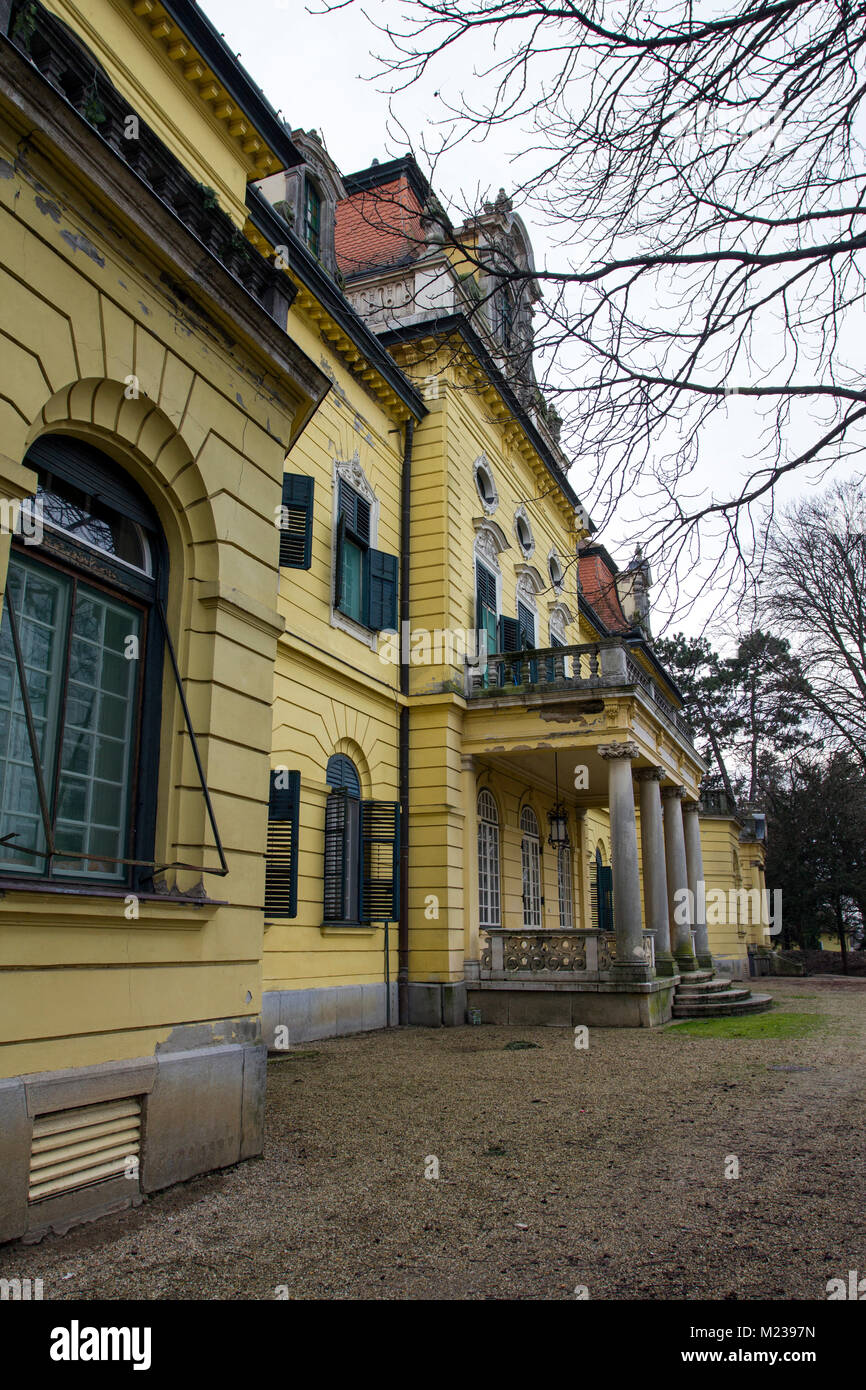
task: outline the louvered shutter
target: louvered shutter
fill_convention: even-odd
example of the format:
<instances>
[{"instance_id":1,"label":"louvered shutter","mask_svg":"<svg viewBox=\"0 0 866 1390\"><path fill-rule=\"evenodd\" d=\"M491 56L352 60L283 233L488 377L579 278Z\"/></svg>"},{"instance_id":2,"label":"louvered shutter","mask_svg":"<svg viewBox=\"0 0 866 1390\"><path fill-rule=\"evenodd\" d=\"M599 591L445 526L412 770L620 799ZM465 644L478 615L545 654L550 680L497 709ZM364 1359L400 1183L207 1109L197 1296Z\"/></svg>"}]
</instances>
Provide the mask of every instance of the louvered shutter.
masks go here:
<instances>
[{"instance_id":1,"label":"louvered shutter","mask_svg":"<svg viewBox=\"0 0 866 1390\"><path fill-rule=\"evenodd\" d=\"M279 566L308 569L311 563L312 530L314 491L314 479L303 475L285 474L283 478L279 560Z\"/></svg>"},{"instance_id":2,"label":"louvered shutter","mask_svg":"<svg viewBox=\"0 0 866 1390\"><path fill-rule=\"evenodd\" d=\"M271 775L267 837L265 891L265 915L274 918L295 918L297 913L300 772L296 771L272 770Z\"/></svg>"},{"instance_id":3,"label":"louvered shutter","mask_svg":"<svg viewBox=\"0 0 866 1390\"><path fill-rule=\"evenodd\" d=\"M398 623L397 610L398 588L398 560L396 556L373 549L369 553L370 564L368 598L368 625L376 631L396 631Z\"/></svg>"},{"instance_id":4,"label":"louvered shutter","mask_svg":"<svg viewBox=\"0 0 866 1390\"><path fill-rule=\"evenodd\" d=\"M331 922L359 922L360 858L360 801L344 788L330 794L326 801L323 887L324 899L324 920Z\"/></svg>"},{"instance_id":5,"label":"louvered shutter","mask_svg":"<svg viewBox=\"0 0 866 1390\"><path fill-rule=\"evenodd\" d=\"M345 519L346 528L361 542L369 544L371 510L369 502L342 479L340 478L338 496L338 516Z\"/></svg>"},{"instance_id":6,"label":"louvered shutter","mask_svg":"<svg viewBox=\"0 0 866 1390\"><path fill-rule=\"evenodd\" d=\"M598 880L599 916L601 928L606 931L614 931L614 925L612 866L598 865Z\"/></svg>"},{"instance_id":7,"label":"louvered shutter","mask_svg":"<svg viewBox=\"0 0 866 1390\"><path fill-rule=\"evenodd\" d=\"M520 634L521 644L530 649L535 647L535 616L523 603L518 603L517 610L518 616L517 620Z\"/></svg>"},{"instance_id":8,"label":"louvered shutter","mask_svg":"<svg viewBox=\"0 0 866 1390\"><path fill-rule=\"evenodd\" d=\"M343 590L343 553L346 528L346 517L341 514L338 521L336 543L335 572L334 606L339 609L341 603Z\"/></svg>"},{"instance_id":9,"label":"louvered shutter","mask_svg":"<svg viewBox=\"0 0 866 1390\"><path fill-rule=\"evenodd\" d=\"M500 649L504 652L512 652L520 650L521 644L521 632L520 625L517 619L501 616L499 620L500 630Z\"/></svg>"},{"instance_id":10,"label":"louvered shutter","mask_svg":"<svg viewBox=\"0 0 866 1390\"><path fill-rule=\"evenodd\" d=\"M400 811L399 803L370 800L361 802L362 920L367 923L393 921L399 917L399 879Z\"/></svg>"}]
</instances>

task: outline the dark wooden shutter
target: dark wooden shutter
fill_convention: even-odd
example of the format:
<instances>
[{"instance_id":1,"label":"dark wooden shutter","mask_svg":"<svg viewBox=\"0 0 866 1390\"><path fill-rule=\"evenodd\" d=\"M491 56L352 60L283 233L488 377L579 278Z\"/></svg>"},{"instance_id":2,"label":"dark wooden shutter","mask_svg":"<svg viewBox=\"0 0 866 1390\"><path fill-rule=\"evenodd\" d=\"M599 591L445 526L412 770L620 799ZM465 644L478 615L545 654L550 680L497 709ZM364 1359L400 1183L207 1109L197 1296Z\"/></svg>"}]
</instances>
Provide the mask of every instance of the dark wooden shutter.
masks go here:
<instances>
[{"instance_id":1,"label":"dark wooden shutter","mask_svg":"<svg viewBox=\"0 0 866 1390\"><path fill-rule=\"evenodd\" d=\"M483 606L496 613L496 577L480 563L476 563L476 594L479 607ZM479 626L483 625L479 621Z\"/></svg>"},{"instance_id":2,"label":"dark wooden shutter","mask_svg":"<svg viewBox=\"0 0 866 1390\"><path fill-rule=\"evenodd\" d=\"M338 496L338 515L345 519L347 529L362 543L369 544L371 511L370 504L345 481L340 478Z\"/></svg>"},{"instance_id":3,"label":"dark wooden shutter","mask_svg":"<svg viewBox=\"0 0 866 1390\"><path fill-rule=\"evenodd\" d=\"M345 788L330 794L326 800L323 886L324 908L323 916L325 921L350 922L359 920L360 861L360 801Z\"/></svg>"},{"instance_id":4,"label":"dark wooden shutter","mask_svg":"<svg viewBox=\"0 0 866 1390\"><path fill-rule=\"evenodd\" d=\"M297 914L300 772L281 769L271 771L266 855L265 912L268 917L295 918Z\"/></svg>"},{"instance_id":5,"label":"dark wooden shutter","mask_svg":"<svg viewBox=\"0 0 866 1390\"><path fill-rule=\"evenodd\" d=\"M343 586L343 554L346 529L346 521L345 516L341 514L338 521L336 543L334 602L334 607L339 608L341 603Z\"/></svg>"},{"instance_id":6,"label":"dark wooden shutter","mask_svg":"<svg viewBox=\"0 0 866 1390\"><path fill-rule=\"evenodd\" d=\"M504 652L511 652L521 650L521 630L518 620L502 615L499 620L500 630L500 649Z\"/></svg>"},{"instance_id":7,"label":"dark wooden shutter","mask_svg":"<svg viewBox=\"0 0 866 1390\"><path fill-rule=\"evenodd\" d=\"M609 932L614 931L612 867L601 864L598 868L598 886L599 922L601 929Z\"/></svg>"},{"instance_id":8,"label":"dark wooden shutter","mask_svg":"<svg viewBox=\"0 0 866 1390\"><path fill-rule=\"evenodd\" d=\"M369 552L368 625L376 631L388 630L396 632L398 623L397 609L398 591L398 560L396 556L372 548Z\"/></svg>"},{"instance_id":9,"label":"dark wooden shutter","mask_svg":"<svg viewBox=\"0 0 866 1390\"><path fill-rule=\"evenodd\" d=\"M314 489L314 479L303 475L285 474L283 480L279 559L280 566L306 569L310 568L311 560Z\"/></svg>"},{"instance_id":10,"label":"dark wooden shutter","mask_svg":"<svg viewBox=\"0 0 866 1390\"><path fill-rule=\"evenodd\" d=\"M399 879L400 811L399 803L370 800L361 802L362 921L369 923L397 920L399 913Z\"/></svg>"},{"instance_id":11,"label":"dark wooden shutter","mask_svg":"<svg viewBox=\"0 0 866 1390\"><path fill-rule=\"evenodd\" d=\"M517 619L522 645L528 648L536 647L535 628L535 616L522 602L517 604Z\"/></svg>"}]
</instances>

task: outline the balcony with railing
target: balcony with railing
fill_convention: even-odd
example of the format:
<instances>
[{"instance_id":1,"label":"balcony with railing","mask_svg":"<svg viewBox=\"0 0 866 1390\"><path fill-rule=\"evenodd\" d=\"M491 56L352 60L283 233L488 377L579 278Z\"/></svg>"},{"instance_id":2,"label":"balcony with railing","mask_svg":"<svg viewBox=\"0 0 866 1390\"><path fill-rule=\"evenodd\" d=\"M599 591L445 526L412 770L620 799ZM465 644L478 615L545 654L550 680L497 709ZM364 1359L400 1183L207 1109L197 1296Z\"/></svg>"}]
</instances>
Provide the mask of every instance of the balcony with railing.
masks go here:
<instances>
[{"instance_id":1,"label":"balcony with railing","mask_svg":"<svg viewBox=\"0 0 866 1390\"><path fill-rule=\"evenodd\" d=\"M610 981L616 958L616 938L613 932L595 929L573 930L482 928L482 935L486 940L481 952L479 980L494 982L522 982L577 981L585 983ZM655 960L654 932L643 931L643 952L647 964L654 968Z\"/></svg>"},{"instance_id":2,"label":"balcony with railing","mask_svg":"<svg viewBox=\"0 0 866 1390\"><path fill-rule=\"evenodd\" d=\"M466 695L472 701L489 700L511 695L555 696L570 692L603 692L612 688L637 687L665 721L689 743L693 743L693 731L688 722L662 693L658 684L635 660L627 644L618 638L605 638L592 643L488 654L485 664L467 665Z\"/></svg>"}]
</instances>

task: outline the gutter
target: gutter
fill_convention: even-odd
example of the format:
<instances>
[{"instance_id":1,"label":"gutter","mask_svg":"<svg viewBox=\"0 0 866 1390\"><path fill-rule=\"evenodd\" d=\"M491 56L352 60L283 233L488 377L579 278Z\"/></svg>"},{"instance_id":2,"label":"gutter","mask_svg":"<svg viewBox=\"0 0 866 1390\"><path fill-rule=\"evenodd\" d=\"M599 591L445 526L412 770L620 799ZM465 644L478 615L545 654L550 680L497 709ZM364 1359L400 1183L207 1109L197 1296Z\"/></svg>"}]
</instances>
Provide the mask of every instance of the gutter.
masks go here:
<instances>
[{"instance_id":1,"label":"gutter","mask_svg":"<svg viewBox=\"0 0 866 1390\"><path fill-rule=\"evenodd\" d=\"M398 935L398 1020L401 1025L408 1025L409 941L409 819L410 807L409 786L410 708L406 699L400 708L399 739L399 788L401 833L400 840L400 879ZM399 619L400 665L400 692L406 698L409 694L409 655L410 607L409 598L410 576L410 535L411 466L414 435L414 419L406 421L403 463L401 477L400 592Z\"/></svg>"}]
</instances>

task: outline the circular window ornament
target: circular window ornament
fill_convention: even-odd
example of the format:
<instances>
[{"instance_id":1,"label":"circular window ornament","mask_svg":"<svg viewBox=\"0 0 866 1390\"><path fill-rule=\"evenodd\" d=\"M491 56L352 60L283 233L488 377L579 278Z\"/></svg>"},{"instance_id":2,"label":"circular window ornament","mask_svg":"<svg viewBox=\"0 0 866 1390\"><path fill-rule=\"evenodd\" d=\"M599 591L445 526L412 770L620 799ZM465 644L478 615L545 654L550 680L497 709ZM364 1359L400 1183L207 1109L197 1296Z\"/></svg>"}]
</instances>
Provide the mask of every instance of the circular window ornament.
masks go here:
<instances>
[{"instance_id":1,"label":"circular window ornament","mask_svg":"<svg viewBox=\"0 0 866 1390\"><path fill-rule=\"evenodd\" d=\"M483 454L474 462L474 476L476 488L485 513L490 514L497 508L499 501L498 494L490 464Z\"/></svg>"},{"instance_id":2,"label":"circular window ornament","mask_svg":"<svg viewBox=\"0 0 866 1390\"><path fill-rule=\"evenodd\" d=\"M535 548L535 541L527 515L524 508L520 507L515 514L514 521L514 533L521 551L525 559L529 559Z\"/></svg>"},{"instance_id":3,"label":"circular window ornament","mask_svg":"<svg viewBox=\"0 0 866 1390\"><path fill-rule=\"evenodd\" d=\"M555 551L552 551L548 559L548 570L552 586L556 593L560 593L564 586L565 573L561 562Z\"/></svg>"}]
</instances>

